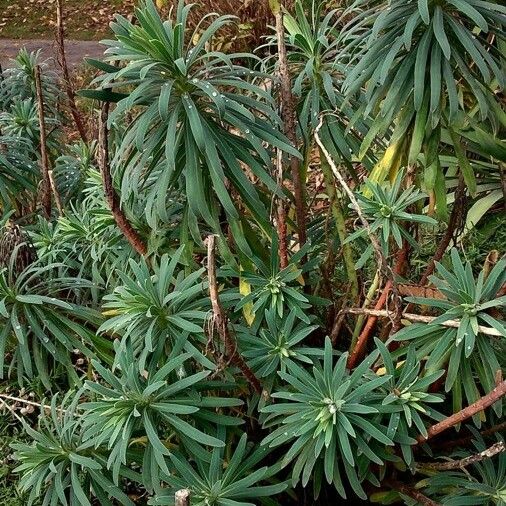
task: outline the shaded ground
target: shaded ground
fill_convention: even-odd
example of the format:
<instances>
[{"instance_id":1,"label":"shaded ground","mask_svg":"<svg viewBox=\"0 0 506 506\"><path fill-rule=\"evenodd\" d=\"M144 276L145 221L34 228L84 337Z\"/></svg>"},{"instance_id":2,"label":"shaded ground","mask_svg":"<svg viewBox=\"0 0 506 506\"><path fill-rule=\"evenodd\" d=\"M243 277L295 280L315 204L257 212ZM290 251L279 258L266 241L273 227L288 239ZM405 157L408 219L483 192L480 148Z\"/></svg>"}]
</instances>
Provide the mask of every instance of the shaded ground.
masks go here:
<instances>
[{"instance_id":1,"label":"shaded ground","mask_svg":"<svg viewBox=\"0 0 506 506\"><path fill-rule=\"evenodd\" d=\"M54 40L42 40L36 39L30 40L0 39L0 63L5 69L9 64L9 59L15 57L21 47L26 47L28 51L32 51L41 49L43 58L52 58L56 69L56 62L55 45ZM67 62L70 67L76 67L83 63L83 59L87 57L98 58L102 57L104 49L98 42L92 41L84 41L66 40L65 45Z\"/></svg>"},{"instance_id":2,"label":"shaded ground","mask_svg":"<svg viewBox=\"0 0 506 506\"><path fill-rule=\"evenodd\" d=\"M13 39L53 39L54 31L56 20L56 0L0 0L0 38ZM67 38L75 40L99 40L107 35L109 24L116 12L125 15L133 13L134 0L63 0L63 9ZM4 41L0 40L0 47Z\"/></svg>"}]
</instances>

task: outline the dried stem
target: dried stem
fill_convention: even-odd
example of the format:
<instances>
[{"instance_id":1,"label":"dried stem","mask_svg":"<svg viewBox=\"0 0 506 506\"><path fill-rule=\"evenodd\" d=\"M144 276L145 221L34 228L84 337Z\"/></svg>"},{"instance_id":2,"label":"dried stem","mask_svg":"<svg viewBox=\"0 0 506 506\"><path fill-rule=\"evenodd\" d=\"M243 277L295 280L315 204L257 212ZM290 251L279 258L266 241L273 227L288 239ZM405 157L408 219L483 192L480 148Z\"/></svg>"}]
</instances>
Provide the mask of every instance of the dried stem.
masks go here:
<instances>
[{"instance_id":1,"label":"dried stem","mask_svg":"<svg viewBox=\"0 0 506 506\"><path fill-rule=\"evenodd\" d=\"M393 313L386 310L382 310L362 308L350 308L343 311L350 314L367 315L377 318L393 318ZM431 324L436 318L436 317L407 313L402 313L402 318L410 321ZM499 331L493 328L482 326L478 326L479 332L490 336L501 337L502 335ZM461 322L457 320L448 320L439 324L444 327L459 328Z\"/></svg>"},{"instance_id":2,"label":"dried stem","mask_svg":"<svg viewBox=\"0 0 506 506\"><path fill-rule=\"evenodd\" d=\"M425 437L421 435L417 438L418 443L422 443L444 431L461 423L465 420L484 410L502 398L506 393L506 381L501 381L491 392L477 400L476 402L430 427L427 431L427 436Z\"/></svg>"},{"instance_id":3,"label":"dried stem","mask_svg":"<svg viewBox=\"0 0 506 506\"><path fill-rule=\"evenodd\" d=\"M78 131L83 142L87 143L87 135L86 130L75 101L75 94L70 76L66 59L64 41L64 26L63 22L64 18L63 11L62 0L57 0L56 3L57 14L56 31L56 39L58 54L58 59L62 72L65 89L68 99L70 110Z\"/></svg>"},{"instance_id":4,"label":"dried stem","mask_svg":"<svg viewBox=\"0 0 506 506\"><path fill-rule=\"evenodd\" d=\"M215 240L216 236L211 235L206 238L208 255L207 264L207 268L209 288L209 294L211 302L213 315L213 324L217 331L224 345L224 352L227 359L234 365L240 369L244 376L257 393L261 394L263 390L259 381L253 372L246 363L238 351L236 343L230 333L228 325L228 319L221 305L216 274L215 247Z\"/></svg>"},{"instance_id":5,"label":"dried stem","mask_svg":"<svg viewBox=\"0 0 506 506\"><path fill-rule=\"evenodd\" d=\"M330 209L335 222L337 232L341 245L345 269L350 287L350 292L349 296L350 300L354 302L358 301L359 295L359 284L351 244L345 242L347 238L346 224L343 209L339 201L339 197L336 190L335 183L331 168L320 150L321 166L327 194L329 198Z\"/></svg>"},{"instance_id":6,"label":"dried stem","mask_svg":"<svg viewBox=\"0 0 506 506\"><path fill-rule=\"evenodd\" d=\"M60 195L57 188L53 173L53 170L49 170L48 173L49 178L52 191L58 211L60 216L63 216L64 212L62 203Z\"/></svg>"},{"instance_id":7,"label":"dried stem","mask_svg":"<svg viewBox=\"0 0 506 506\"><path fill-rule=\"evenodd\" d=\"M330 154L321 140L319 132L323 124L323 116L322 116L319 124L315 131L314 135L317 143L331 168L334 175L348 196L354 209L358 216L360 221L366 232L375 252L378 263L378 270L383 270L387 265L386 270L388 271L387 263L382 251L379 241L371 230L371 228L365 216L362 211L358 202L353 192L342 175L339 171Z\"/></svg>"},{"instance_id":8,"label":"dried stem","mask_svg":"<svg viewBox=\"0 0 506 506\"><path fill-rule=\"evenodd\" d=\"M21 423L23 423L23 420L7 402L1 398L0 397L0 401L3 406L7 408L14 417Z\"/></svg>"},{"instance_id":9,"label":"dried stem","mask_svg":"<svg viewBox=\"0 0 506 506\"><path fill-rule=\"evenodd\" d=\"M457 469L462 469L468 466L494 456L505 451L506 451L506 446L503 440L493 445L485 450L478 453L459 460L451 460L446 462L424 463L419 465L419 470L430 470L445 471Z\"/></svg>"},{"instance_id":10,"label":"dried stem","mask_svg":"<svg viewBox=\"0 0 506 506\"><path fill-rule=\"evenodd\" d=\"M42 182L40 199L46 219L51 217L51 186L49 174L49 160L47 150L47 140L45 120L44 104L40 65L36 65L35 70L35 80L39 122L40 138L41 166Z\"/></svg>"},{"instance_id":11,"label":"dried stem","mask_svg":"<svg viewBox=\"0 0 506 506\"><path fill-rule=\"evenodd\" d=\"M297 147L296 121L296 115L293 100L291 80L288 64L285 36L283 6L283 0L270 0L270 5L276 21L276 31L278 51L278 73L280 82L281 100L281 116L283 121L285 134L295 148ZM290 156L290 163L294 192L296 211L297 225L299 240L301 247L307 241L306 219L306 212L303 186L298 159L294 156Z\"/></svg>"},{"instance_id":12,"label":"dried stem","mask_svg":"<svg viewBox=\"0 0 506 506\"><path fill-rule=\"evenodd\" d=\"M5 394L0 394L0 400L5 399L24 404L29 405L40 408L41 409L51 410L51 406L39 403L25 399L15 397ZM57 408L57 410L63 413L67 412L65 410L61 408Z\"/></svg>"},{"instance_id":13,"label":"dried stem","mask_svg":"<svg viewBox=\"0 0 506 506\"><path fill-rule=\"evenodd\" d=\"M119 199L114 187L110 170L109 159L108 131L107 124L109 109L109 103L105 101L102 105L99 126L99 163L104 189L106 199L117 225L136 252L143 256L147 255L147 246L128 220L121 207Z\"/></svg>"}]
</instances>

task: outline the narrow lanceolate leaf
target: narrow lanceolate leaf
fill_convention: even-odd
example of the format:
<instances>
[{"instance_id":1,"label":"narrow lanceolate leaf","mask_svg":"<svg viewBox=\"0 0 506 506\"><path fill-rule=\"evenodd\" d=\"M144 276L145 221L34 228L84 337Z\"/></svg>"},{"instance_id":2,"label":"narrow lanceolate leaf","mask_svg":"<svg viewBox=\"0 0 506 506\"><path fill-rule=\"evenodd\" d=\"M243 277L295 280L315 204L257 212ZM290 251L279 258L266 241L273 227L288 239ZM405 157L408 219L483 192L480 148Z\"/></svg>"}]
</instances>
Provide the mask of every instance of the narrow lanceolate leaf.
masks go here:
<instances>
[{"instance_id":1,"label":"narrow lanceolate leaf","mask_svg":"<svg viewBox=\"0 0 506 506\"><path fill-rule=\"evenodd\" d=\"M475 175L472 167L466 155L463 147L461 143L458 135L450 128L448 130L450 134L455 151L461 172L472 196L476 195L475 194L477 189L477 184Z\"/></svg>"},{"instance_id":2,"label":"narrow lanceolate leaf","mask_svg":"<svg viewBox=\"0 0 506 506\"><path fill-rule=\"evenodd\" d=\"M418 0L418 10L420 14L421 17L427 26L430 22L429 1L430 0Z\"/></svg>"},{"instance_id":3,"label":"narrow lanceolate leaf","mask_svg":"<svg viewBox=\"0 0 506 506\"><path fill-rule=\"evenodd\" d=\"M436 6L434 13L433 26L434 33L439 45L441 48L446 59L450 59L451 53L451 48L445 30L444 23L443 12L440 6Z\"/></svg>"}]
</instances>

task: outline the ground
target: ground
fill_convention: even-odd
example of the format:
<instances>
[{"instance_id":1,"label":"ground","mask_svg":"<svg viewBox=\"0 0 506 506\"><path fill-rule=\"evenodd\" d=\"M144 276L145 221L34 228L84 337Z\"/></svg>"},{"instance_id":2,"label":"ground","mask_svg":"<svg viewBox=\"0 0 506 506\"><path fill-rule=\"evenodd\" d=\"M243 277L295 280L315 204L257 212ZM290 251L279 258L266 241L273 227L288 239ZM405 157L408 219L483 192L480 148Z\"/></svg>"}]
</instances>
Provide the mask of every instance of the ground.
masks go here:
<instances>
[{"instance_id":1,"label":"ground","mask_svg":"<svg viewBox=\"0 0 506 506\"><path fill-rule=\"evenodd\" d=\"M56 21L56 0L0 0L0 39L52 39L54 35L54 29ZM112 20L114 13L131 14L135 0L63 0L63 5L67 38L79 40L99 40L107 34L109 22ZM0 50L2 47L2 42L0 42Z\"/></svg>"}]
</instances>

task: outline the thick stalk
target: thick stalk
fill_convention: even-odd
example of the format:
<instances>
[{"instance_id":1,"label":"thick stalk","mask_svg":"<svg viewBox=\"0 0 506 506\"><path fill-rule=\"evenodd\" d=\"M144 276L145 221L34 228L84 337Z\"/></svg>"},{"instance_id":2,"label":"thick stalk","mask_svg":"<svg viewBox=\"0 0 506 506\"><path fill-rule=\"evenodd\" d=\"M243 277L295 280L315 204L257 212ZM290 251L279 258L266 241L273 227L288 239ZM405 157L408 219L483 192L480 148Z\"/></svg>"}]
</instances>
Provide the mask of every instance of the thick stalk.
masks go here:
<instances>
[{"instance_id":1,"label":"thick stalk","mask_svg":"<svg viewBox=\"0 0 506 506\"><path fill-rule=\"evenodd\" d=\"M75 101L75 94L70 76L66 59L64 41L64 37L63 10L62 6L63 0L57 0L56 5L57 9L56 40L58 52L58 59L62 71L63 81L68 100L70 111L81 138L87 144L87 133Z\"/></svg>"},{"instance_id":2,"label":"thick stalk","mask_svg":"<svg viewBox=\"0 0 506 506\"><path fill-rule=\"evenodd\" d=\"M346 228L346 224L343 209L340 203L335 186L334 177L331 169L324 155L320 152L320 163L332 214L336 223L336 228L342 250L345 267L350 288L350 299L354 302L358 301L359 291L359 286L357 272L355 268L355 263L353 257L353 252L350 243L345 243L348 236Z\"/></svg>"},{"instance_id":3,"label":"thick stalk","mask_svg":"<svg viewBox=\"0 0 506 506\"><path fill-rule=\"evenodd\" d=\"M280 264L280 269L285 269L288 265L288 249L287 236L286 211L284 197L277 197L277 221L278 245L279 243L278 249ZM283 170L282 151L278 149L277 152L277 182L278 188L282 189L284 187L283 178Z\"/></svg>"},{"instance_id":4,"label":"thick stalk","mask_svg":"<svg viewBox=\"0 0 506 506\"><path fill-rule=\"evenodd\" d=\"M422 443L448 429L457 425L479 413L492 405L506 395L506 381L502 381L488 394L482 397L472 404L458 412L444 419L438 423L428 428L426 437L421 435L417 437L418 443Z\"/></svg>"},{"instance_id":5,"label":"thick stalk","mask_svg":"<svg viewBox=\"0 0 506 506\"><path fill-rule=\"evenodd\" d=\"M296 115L293 100L291 80L288 64L287 53L285 41L285 32L283 18L283 4L282 0L270 0L270 6L276 21L276 31L278 51L278 73L280 81L281 109L281 116L283 121L285 134L295 148L297 148L296 119ZM303 183L300 172L299 162L296 157L290 156L290 165L294 190L298 234L300 245L304 245L307 239L306 222L306 211L305 207Z\"/></svg>"},{"instance_id":6,"label":"thick stalk","mask_svg":"<svg viewBox=\"0 0 506 506\"><path fill-rule=\"evenodd\" d=\"M45 115L43 94L40 65L36 65L35 70L35 80L39 122L40 138L41 167L42 181L40 199L46 219L51 217L51 185L49 173L49 160L47 150L47 137L45 121Z\"/></svg>"},{"instance_id":7,"label":"thick stalk","mask_svg":"<svg viewBox=\"0 0 506 506\"><path fill-rule=\"evenodd\" d=\"M213 326L218 333L223 343L225 356L232 364L240 369L244 376L257 393L262 394L263 390L261 385L258 379L246 363L242 356L237 349L237 344L230 332L228 324L228 319L222 307L220 299L216 272L215 249L215 240L216 236L212 235L206 238L208 255L207 264L207 269L209 288L209 293L213 316Z\"/></svg>"},{"instance_id":8,"label":"thick stalk","mask_svg":"<svg viewBox=\"0 0 506 506\"><path fill-rule=\"evenodd\" d=\"M121 207L119 198L115 190L110 170L109 159L109 155L108 132L107 123L109 111L109 103L105 101L102 105L99 126L99 163L104 189L106 199L115 220L119 228L137 253L143 256L147 255L147 246L128 220Z\"/></svg>"}]
</instances>

